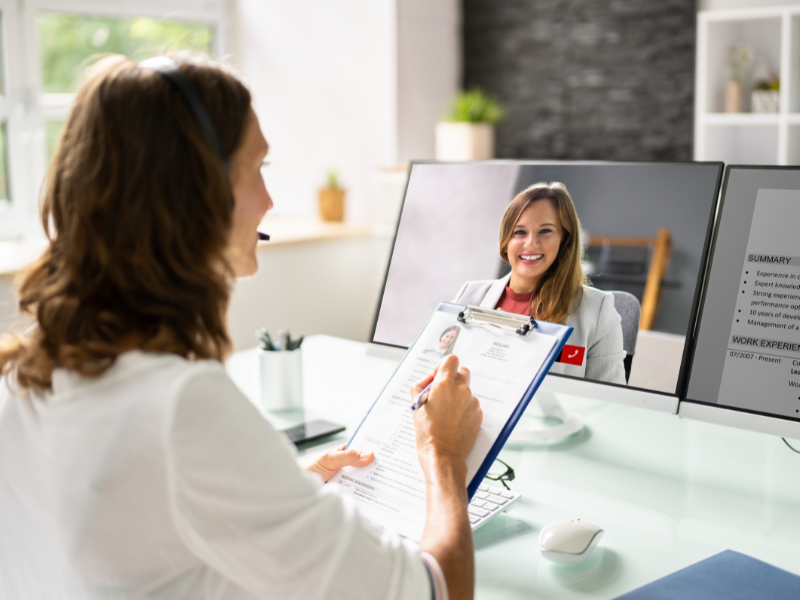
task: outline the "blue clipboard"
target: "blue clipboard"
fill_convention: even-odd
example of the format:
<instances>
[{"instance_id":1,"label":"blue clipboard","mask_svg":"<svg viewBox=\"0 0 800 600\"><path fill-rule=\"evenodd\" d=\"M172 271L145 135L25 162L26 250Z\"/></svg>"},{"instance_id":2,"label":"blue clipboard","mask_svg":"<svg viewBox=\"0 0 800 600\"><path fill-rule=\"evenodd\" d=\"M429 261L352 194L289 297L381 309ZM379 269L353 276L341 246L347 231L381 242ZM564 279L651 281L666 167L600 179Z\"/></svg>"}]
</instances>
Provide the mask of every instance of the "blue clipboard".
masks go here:
<instances>
[{"instance_id":1,"label":"blue clipboard","mask_svg":"<svg viewBox=\"0 0 800 600\"><path fill-rule=\"evenodd\" d=\"M435 315L441 312L458 315L461 322L474 325L491 324L502 327L507 323L508 335L534 335L538 333L554 336L556 342L547 357L533 377L531 382L471 481L467 487L468 496L471 500L519 420L572 333L572 327L533 319L522 315L482 308L441 302L428 319L409 347L409 350L415 346ZM408 351L354 432L347 444L348 448L375 405L397 373L402 367L408 355Z\"/></svg>"}]
</instances>

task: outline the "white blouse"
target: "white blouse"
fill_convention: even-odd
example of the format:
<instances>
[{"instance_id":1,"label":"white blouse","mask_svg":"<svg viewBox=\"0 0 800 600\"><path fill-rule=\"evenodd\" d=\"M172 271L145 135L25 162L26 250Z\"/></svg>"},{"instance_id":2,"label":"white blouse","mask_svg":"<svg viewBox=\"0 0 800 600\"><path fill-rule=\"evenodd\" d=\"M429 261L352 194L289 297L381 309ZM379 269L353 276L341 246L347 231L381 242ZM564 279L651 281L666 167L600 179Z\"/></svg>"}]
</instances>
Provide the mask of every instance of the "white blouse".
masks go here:
<instances>
[{"instance_id":1,"label":"white blouse","mask_svg":"<svg viewBox=\"0 0 800 600\"><path fill-rule=\"evenodd\" d=\"M133 351L123 354L107 372L94 379L67 370L53 372L53 394L21 396L13 392L13 382L0 380L0 598L77 598L230 599L257 598L304 599L430 599L432 583L416 546L361 519L353 505L297 466L293 446L262 417L215 361L191 362L176 356Z\"/></svg>"},{"instance_id":2,"label":"white blouse","mask_svg":"<svg viewBox=\"0 0 800 600\"><path fill-rule=\"evenodd\" d=\"M568 340L568 344L584 348L586 352L585 359L580 366L561 363L554 363L549 372L593 380L626 385L624 362L626 355L623 346L623 337L621 319L614 306L614 294L584 285L580 303L574 302L566 323L574 329ZM454 303L477 305L486 308L495 308L510 280L510 273L503 278L495 280L473 281L464 283L453 301Z\"/></svg>"}]
</instances>

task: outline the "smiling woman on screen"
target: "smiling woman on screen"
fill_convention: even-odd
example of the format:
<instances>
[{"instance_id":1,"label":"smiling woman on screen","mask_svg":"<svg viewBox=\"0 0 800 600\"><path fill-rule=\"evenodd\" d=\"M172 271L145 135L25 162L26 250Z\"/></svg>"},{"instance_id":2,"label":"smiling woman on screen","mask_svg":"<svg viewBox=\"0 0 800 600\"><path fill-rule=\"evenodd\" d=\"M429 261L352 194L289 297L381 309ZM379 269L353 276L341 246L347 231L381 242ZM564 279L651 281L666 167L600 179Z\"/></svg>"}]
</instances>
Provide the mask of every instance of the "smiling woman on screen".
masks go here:
<instances>
[{"instance_id":1,"label":"smiling woman on screen","mask_svg":"<svg viewBox=\"0 0 800 600\"><path fill-rule=\"evenodd\" d=\"M614 307L613 295L589 286L581 267L581 226L569 193L561 182L534 184L516 196L505 211L500 226L500 256L512 266L509 275L498 280L472 281L464 284L453 301L460 304L469 304L532 316L537 319L572 326L574 330L562 355L562 362L553 365L551 372L625 385L623 338L620 317Z\"/></svg>"}]
</instances>

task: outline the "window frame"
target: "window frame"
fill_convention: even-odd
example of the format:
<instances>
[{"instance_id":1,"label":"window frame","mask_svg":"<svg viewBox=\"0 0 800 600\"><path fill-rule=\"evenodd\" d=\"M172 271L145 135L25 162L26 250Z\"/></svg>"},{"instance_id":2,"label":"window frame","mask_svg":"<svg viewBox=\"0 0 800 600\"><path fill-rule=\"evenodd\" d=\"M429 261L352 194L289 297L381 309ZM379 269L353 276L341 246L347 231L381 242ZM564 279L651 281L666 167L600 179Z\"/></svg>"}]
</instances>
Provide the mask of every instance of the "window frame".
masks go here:
<instances>
[{"instance_id":1,"label":"window frame","mask_svg":"<svg viewBox=\"0 0 800 600\"><path fill-rule=\"evenodd\" d=\"M213 28L213 47L217 57L224 57L230 54L233 0L117 0L113 3L106 0L0 0L0 43L2 47L2 95L0 99L0 122L5 121L7 125L7 156L10 202L0 202L0 240L36 238L43 235L38 214L39 192L47 170L46 121L66 118L75 94L42 94L42 78L37 14L43 11L115 17L133 17L140 16L206 24Z\"/></svg>"}]
</instances>

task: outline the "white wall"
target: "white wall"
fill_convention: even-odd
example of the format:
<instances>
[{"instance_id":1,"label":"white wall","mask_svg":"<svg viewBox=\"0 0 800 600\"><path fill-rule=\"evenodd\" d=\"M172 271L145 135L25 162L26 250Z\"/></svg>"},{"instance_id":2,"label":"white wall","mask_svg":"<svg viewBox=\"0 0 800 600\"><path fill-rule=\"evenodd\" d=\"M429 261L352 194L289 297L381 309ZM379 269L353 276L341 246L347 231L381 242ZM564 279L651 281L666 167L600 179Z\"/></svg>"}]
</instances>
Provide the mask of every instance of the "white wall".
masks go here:
<instances>
[{"instance_id":1,"label":"white wall","mask_svg":"<svg viewBox=\"0 0 800 600\"><path fill-rule=\"evenodd\" d=\"M274 336L279 329L288 329L294 338L300 335L325 334L361 341L368 341L391 244L390 237L362 236L258 247L259 271L254 277L238 280L235 285L228 313L228 329L235 348L239 350L257 345L254 331L264 326Z\"/></svg>"},{"instance_id":2,"label":"white wall","mask_svg":"<svg viewBox=\"0 0 800 600\"><path fill-rule=\"evenodd\" d=\"M233 19L234 57L253 90L255 107L272 148L266 177L275 201L275 214L316 215L316 194L329 168L337 168L348 191L346 220L372 222L372 175L377 167L394 165L415 158L433 157L433 128L448 101L455 95L460 82L459 1L451 0L237 0Z\"/></svg>"},{"instance_id":3,"label":"white wall","mask_svg":"<svg viewBox=\"0 0 800 600\"><path fill-rule=\"evenodd\" d=\"M240 0L235 21L236 56L254 95L254 105L271 148L269 158L272 162L265 174L275 202L275 213L311 215L315 212L316 192L330 168L336 168L349 192L348 219L366 220L366 183L374 166L396 162L396 94L394 4L391 0Z\"/></svg>"},{"instance_id":4,"label":"white wall","mask_svg":"<svg viewBox=\"0 0 800 600\"><path fill-rule=\"evenodd\" d=\"M398 161L405 162L415 159L433 158L434 154L434 125L444 117L448 106L461 86L462 68L461 27L461 9L459 0L398 0Z\"/></svg>"}]
</instances>

